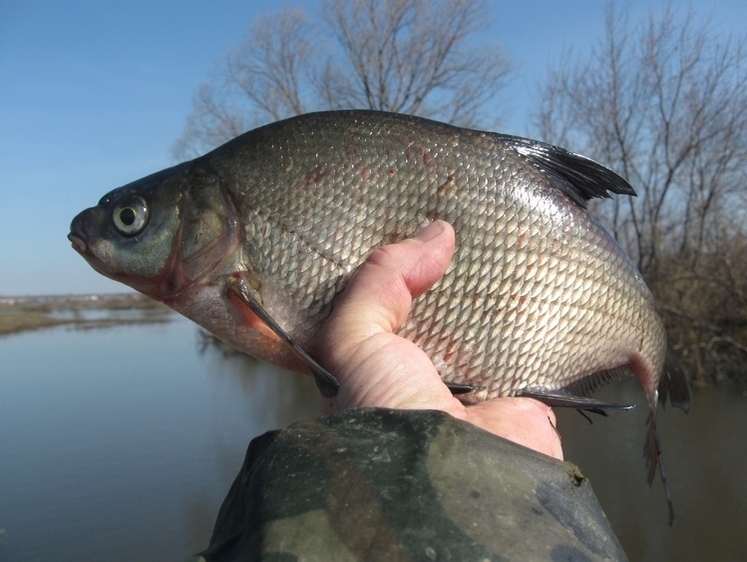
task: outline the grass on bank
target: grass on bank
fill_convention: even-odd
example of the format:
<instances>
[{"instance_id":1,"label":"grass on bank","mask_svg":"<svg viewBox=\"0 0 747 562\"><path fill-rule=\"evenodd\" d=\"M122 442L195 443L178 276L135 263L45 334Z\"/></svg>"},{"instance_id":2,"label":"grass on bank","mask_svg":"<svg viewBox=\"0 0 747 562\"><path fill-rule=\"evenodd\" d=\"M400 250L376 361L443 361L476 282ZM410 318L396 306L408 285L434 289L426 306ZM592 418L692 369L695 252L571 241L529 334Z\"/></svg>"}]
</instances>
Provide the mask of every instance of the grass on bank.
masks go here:
<instances>
[{"instance_id":1,"label":"grass on bank","mask_svg":"<svg viewBox=\"0 0 747 562\"><path fill-rule=\"evenodd\" d=\"M100 297L53 297L8 299L0 305L0 336L63 325L72 325L78 328L89 328L134 323L165 322L170 309L163 304L141 295L129 294ZM112 317L87 318L82 312L94 310L120 311L129 309L140 310L141 314L130 318ZM53 315L62 311L74 312L70 317L58 317Z\"/></svg>"}]
</instances>

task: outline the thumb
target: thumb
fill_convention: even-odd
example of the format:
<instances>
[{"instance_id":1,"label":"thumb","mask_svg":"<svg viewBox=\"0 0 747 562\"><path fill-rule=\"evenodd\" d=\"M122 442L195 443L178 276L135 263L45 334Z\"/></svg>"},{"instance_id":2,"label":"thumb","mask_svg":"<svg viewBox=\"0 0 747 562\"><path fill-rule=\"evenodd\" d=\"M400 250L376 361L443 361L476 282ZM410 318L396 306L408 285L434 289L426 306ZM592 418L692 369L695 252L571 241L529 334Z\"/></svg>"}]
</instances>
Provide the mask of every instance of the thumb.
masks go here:
<instances>
[{"instance_id":1,"label":"thumb","mask_svg":"<svg viewBox=\"0 0 747 562\"><path fill-rule=\"evenodd\" d=\"M377 329L393 333L401 327L410 312L412 301L423 293L442 277L448 267L454 251L454 231L447 222L438 221L431 224L413 238L376 249L359 269L346 290L338 309L343 317L349 314L360 314ZM362 320L353 323L363 325Z\"/></svg>"},{"instance_id":2,"label":"thumb","mask_svg":"<svg viewBox=\"0 0 747 562\"><path fill-rule=\"evenodd\" d=\"M358 270L349 283L328 320L324 324L317 338L316 355L321 364L337 376L341 384L340 395L336 402L341 407L364 405L402 407L402 401L396 398L397 389L409 378L408 385L428 373L429 386L434 384L431 378L440 379L428 357L413 343L393 335L406 320L411 308L412 300L424 292L442 276L448 267L455 248L455 236L452 227L446 222L436 221L413 238L376 249ZM447 388L436 384L438 392L444 391L450 399ZM382 393L387 393L389 397L384 399Z\"/></svg>"}]
</instances>

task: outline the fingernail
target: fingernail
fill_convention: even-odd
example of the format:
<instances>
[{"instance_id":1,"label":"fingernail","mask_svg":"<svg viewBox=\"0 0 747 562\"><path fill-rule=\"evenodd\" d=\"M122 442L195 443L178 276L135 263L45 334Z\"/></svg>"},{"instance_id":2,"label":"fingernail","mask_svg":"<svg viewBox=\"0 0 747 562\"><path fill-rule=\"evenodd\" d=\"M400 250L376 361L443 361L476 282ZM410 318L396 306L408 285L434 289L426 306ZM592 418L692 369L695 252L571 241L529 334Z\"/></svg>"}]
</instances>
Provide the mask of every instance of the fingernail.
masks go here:
<instances>
[{"instance_id":1,"label":"fingernail","mask_svg":"<svg viewBox=\"0 0 747 562\"><path fill-rule=\"evenodd\" d=\"M437 221L432 223L418 233L415 238L423 242L427 242L437 237L445 229L440 221Z\"/></svg>"}]
</instances>

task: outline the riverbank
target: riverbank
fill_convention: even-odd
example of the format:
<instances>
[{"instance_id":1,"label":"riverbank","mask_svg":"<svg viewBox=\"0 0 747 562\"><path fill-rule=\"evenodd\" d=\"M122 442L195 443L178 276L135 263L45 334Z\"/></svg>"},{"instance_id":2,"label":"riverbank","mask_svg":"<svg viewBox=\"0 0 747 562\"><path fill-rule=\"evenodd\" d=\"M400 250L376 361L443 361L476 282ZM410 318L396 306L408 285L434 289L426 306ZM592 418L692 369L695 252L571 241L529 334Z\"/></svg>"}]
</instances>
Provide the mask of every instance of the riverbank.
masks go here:
<instances>
[{"instance_id":1,"label":"riverbank","mask_svg":"<svg viewBox=\"0 0 747 562\"><path fill-rule=\"evenodd\" d=\"M170 309L164 305L143 295L133 293L108 295L65 295L22 297L0 297L0 337L21 332L46 328L62 325L72 325L78 328L94 328L115 324L161 322L167 321ZM111 316L122 311L137 311L134 314ZM94 311L107 311L111 314L101 314Z\"/></svg>"}]
</instances>

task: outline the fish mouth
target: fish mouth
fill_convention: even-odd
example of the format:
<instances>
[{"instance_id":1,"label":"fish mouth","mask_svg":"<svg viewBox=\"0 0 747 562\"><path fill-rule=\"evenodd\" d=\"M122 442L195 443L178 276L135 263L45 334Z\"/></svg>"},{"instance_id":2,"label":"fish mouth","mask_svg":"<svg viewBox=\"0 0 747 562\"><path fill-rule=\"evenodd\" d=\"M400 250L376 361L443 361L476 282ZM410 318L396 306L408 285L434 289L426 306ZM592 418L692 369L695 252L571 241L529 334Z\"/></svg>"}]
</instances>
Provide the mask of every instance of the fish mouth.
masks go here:
<instances>
[{"instance_id":1,"label":"fish mouth","mask_svg":"<svg viewBox=\"0 0 747 562\"><path fill-rule=\"evenodd\" d=\"M87 253L88 247L84 239L77 235L71 232L67 235L68 240L72 243L72 247L81 254Z\"/></svg>"},{"instance_id":2,"label":"fish mouth","mask_svg":"<svg viewBox=\"0 0 747 562\"><path fill-rule=\"evenodd\" d=\"M69 233L67 236L68 240L71 242L73 249L83 256L86 257L92 254L91 250L86 240L87 236L86 235L87 230L85 217L91 214L90 213L91 209L87 209L76 216L71 223Z\"/></svg>"},{"instance_id":3,"label":"fish mouth","mask_svg":"<svg viewBox=\"0 0 747 562\"><path fill-rule=\"evenodd\" d=\"M118 280L113 277L111 273L106 270L100 260L95 256L93 251L86 241L83 235L79 232L73 229L67 236L73 249L86 260L93 269L104 276Z\"/></svg>"}]
</instances>

